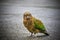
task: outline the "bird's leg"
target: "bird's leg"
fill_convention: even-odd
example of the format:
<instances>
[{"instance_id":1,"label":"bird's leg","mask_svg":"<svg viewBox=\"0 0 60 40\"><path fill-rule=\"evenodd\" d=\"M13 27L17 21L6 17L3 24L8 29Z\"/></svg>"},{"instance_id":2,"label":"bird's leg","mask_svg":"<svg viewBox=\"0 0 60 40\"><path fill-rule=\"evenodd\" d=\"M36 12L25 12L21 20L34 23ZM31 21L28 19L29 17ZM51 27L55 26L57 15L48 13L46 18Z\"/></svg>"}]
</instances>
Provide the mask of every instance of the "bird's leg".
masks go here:
<instances>
[{"instance_id":1,"label":"bird's leg","mask_svg":"<svg viewBox=\"0 0 60 40\"><path fill-rule=\"evenodd\" d=\"M32 32L30 36L31 36L32 38L33 34Z\"/></svg>"},{"instance_id":2,"label":"bird's leg","mask_svg":"<svg viewBox=\"0 0 60 40\"><path fill-rule=\"evenodd\" d=\"M35 37L36 35L36 33L31 33L31 36L29 37Z\"/></svg>"}]
</instances>

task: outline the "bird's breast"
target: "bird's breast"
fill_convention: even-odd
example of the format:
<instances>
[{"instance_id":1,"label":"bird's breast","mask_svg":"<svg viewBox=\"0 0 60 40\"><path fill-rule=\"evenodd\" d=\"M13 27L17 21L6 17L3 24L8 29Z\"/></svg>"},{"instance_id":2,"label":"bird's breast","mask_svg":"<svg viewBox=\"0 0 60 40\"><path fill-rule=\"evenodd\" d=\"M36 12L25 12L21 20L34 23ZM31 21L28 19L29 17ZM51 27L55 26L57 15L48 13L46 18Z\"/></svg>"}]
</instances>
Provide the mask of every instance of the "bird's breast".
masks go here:
<instances>
[{"instance_id":1,"label":"bird's breast","mask_svg":"<svg viewBox=\"0 0 60 40\"><path fill-rule=\"evenodd\" d=\"M24 23L25 27L30 31L32 31L32 30L34 27L32 21L33 20L25 20Z\"/></svg>"}]
</instances>

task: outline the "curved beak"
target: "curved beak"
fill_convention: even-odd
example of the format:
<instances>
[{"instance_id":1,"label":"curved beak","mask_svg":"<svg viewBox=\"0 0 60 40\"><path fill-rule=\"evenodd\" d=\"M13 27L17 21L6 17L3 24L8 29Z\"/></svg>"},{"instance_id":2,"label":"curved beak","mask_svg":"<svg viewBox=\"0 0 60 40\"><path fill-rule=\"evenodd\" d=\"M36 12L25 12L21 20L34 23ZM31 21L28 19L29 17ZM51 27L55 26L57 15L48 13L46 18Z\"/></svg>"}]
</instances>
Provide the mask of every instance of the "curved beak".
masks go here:
<instances>
[{"instance_id":1,"label":"curved beak","mask_svg":"<svg viewBox=\"0 0 60 40\"><path fill-rule=\"evenodd\" d=\"M27 16L27 20L30 19L30 16Z\"/></svg>"}]
</instances>

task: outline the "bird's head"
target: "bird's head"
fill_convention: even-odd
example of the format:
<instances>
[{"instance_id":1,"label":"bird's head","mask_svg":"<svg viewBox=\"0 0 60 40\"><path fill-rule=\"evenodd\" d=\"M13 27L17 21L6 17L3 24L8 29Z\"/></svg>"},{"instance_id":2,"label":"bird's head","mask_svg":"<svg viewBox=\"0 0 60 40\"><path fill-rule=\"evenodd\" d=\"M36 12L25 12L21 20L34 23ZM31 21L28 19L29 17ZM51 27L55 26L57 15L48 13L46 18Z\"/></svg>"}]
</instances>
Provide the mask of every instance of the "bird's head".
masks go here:
<instances>
[{"instance_id":1,"label":"bird's head","mask_svg":"<svg viewBox=\"0 0 60 40\"><path fill-rule=\"evenodd\" d=\"M31 13L27 11L26 11L23 16L25 16L23 18L27 20L30 20L32 17Z\"/></svg>"}]
</instances>

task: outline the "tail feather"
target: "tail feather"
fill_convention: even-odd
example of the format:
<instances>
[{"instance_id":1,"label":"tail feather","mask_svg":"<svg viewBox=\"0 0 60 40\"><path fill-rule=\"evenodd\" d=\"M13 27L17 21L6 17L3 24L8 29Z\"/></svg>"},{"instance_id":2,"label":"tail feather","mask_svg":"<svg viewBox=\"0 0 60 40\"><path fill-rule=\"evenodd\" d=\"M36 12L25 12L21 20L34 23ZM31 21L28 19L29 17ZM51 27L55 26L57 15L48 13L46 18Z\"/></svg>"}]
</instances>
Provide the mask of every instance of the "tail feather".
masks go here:
<instances>
[{"instance_id":1,"label":"tail feather","mask_svg":"<svg viewBox=\"0 0 60 40\"><path fill-rule=\"evenodd\" d=\"M43 33L48 36L50 35L47 33Z\"/></svg>"}]
</instances>

